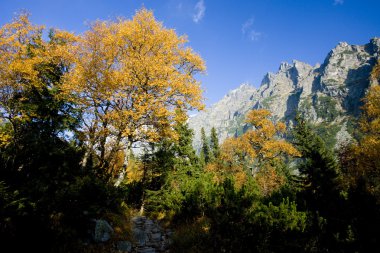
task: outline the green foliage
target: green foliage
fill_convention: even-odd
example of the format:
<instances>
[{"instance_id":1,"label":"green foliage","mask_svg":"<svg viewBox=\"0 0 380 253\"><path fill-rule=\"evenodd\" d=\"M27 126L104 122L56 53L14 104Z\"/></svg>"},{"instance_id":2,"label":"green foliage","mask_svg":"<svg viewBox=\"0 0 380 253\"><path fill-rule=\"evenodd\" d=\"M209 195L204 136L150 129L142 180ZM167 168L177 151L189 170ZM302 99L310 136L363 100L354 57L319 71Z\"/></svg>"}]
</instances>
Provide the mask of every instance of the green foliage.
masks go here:
<instances>
[{"instance_id":1,"label":"green foliage","mask_svg":"<svg viewBox=\"0 0 380 253\"><path fill-rule=\"evenodd\" d=\"M203 233L203 250L207 252L207 249L213 249L213 252L288 252L301 251L303 245L298 245L295 241L298 235L302 233L306 226L306 213L298 211L295 202L290 202L289 199L282 199L279 201L268 199L269 203L265 204L266 200L261 199L258 188L252 180L240 188L236 188L234 181L228 178L218 185L216 196L213 203L209 203L205 213L207 218L207 233Z\"/></svg>"},{"instance_id":2,"label":"green foliage","mask_svg":"<svg viewBox=\"0 0 380 253\"><path fill-rule=\"evenodd\" d=\"M9 99L6 103L9 114L7 120L1 122L1 134L6 134L11 137L5 145L0 146L0 220L5 221L0 223L0 236L5 239L6 244L2 247L10 246L16 251L26 250L35 250L45 252L57 252L64 245L67 252L74 250L80 245L80 241L90 237L88 230L92 227L91 218L100 217L110 210L117 210L120 197L115 189L93 173L95 168L82 168L80 164L83 153L78 146L74 133L80 119L76 107L62 96L60 87L63 74L67 71L67 66L51 64L40 64L34 68L41 82L39 87L28 86L16 93L10 94Z\"/></svg>"},{"instance_id":3,"label":"green foliage","mask_svg":"<svg viewBox=\"0 0 380 253\"><path fill-rule=\"evenodd\" d=\"M211 153L209 144L207 139L206 136L204 128L202 126L201 131L201 149L200 153L201 161L205 164L209 163L211 159Z\"/></svg>"},{"instance_id":4,"label":"green foliage","mask_svg":"<svg viewBox=\"0 0 380 253\"><path fill-rule=\"evenodd\" d=\"M339 184L340 169L336 158L332 152L327 149L322 139L312 131L311 127L301 118L297 118L297 124L294 129L294 143L302 154L303 161L299 164L299 169L301 177L304 181L304 185L316 201L323 201L324 197L328 197L330 193L334 192L334 194L340 193L337 187Z\"/></svg>"},{"instance_id":5,"label":"green foliage","mask_svg":"<svg viewBox=\"0 0 380 253\"><path fill-rule=\"evenodd\" d=\"M166 210L170 210L178 213L185 212L185 208L189 209L193 208L189 205L184 205L183 202L192 197L195 192L208 186L202 184L208 180L204 178L208 176L202 172L199 159L196 155L195 151L192 146L192 141L193 131L185 124L176 126L176 128L179 138L177 142L165 142L161 143L157 150L153 155L152 164L162 169L158 175L160 176L159 183L154 187L147 187L147 195L146 207L148 212L163 212ZM189 204L193 204L191 200ZM202 194L198 196L201 198Z\"/></svg>"},{"instance_id":6,"label":"green foliage","mask_svg":"<svg viewBox=\"0 0 380 253\"><path fill-rule=\"evenodd\" d=\"M274 229L279 230L284 232L289 230L290 231L297 230L302 232L306 227L306 221L307 216L305 212L300 212L297 210L297 206L295 202L290 202L288 197L287 199L282 199L282 202L275 206L271 201L268 205L262 204L258 205L253 213L252 219L263 227L267 228L269 230Z\"/></svg>"},{"instance_id":7,"label":"green foliage","mask_svg":"<svg viewBox=\"0 0 380 253\"><path fill-rule=\"evenodd\" d=\"M211 131L210 144L211 149L212 157L214 160L219 157L220 153L219 140L216 131L215 127L212 127Z\"/></svg>"},{"instance_id":8,"label":"green foliage","mask_svg":"<svg viewBox=\"0 0 380 253\"><path fill-rule=\"evenodd\" d=\"M251 233L250 224L245 220L249 213L249 210L255 199L253 192L248 190L248 188L244 187L239 190L235 189L234 182L230 179L226 179L218 188L217 200L214 204L210 206L206 213L210 220L210 242L216 252L242 252L249 249L251 247L250 243L252 234Z\"/></svg>"},{"instance_id":9,"label":"green foliage","mask_svg":"<svg viewBox=\"0 0 380 253\"><path fill-rule=\"evenodd\" d=\"M333 153L327 149L322 139L312 131L310 126L302 119L298 117L297 124L294 129L294 143L298 148L302 154L302 160L298 166L300 174L299 181L301 184L301 190L299 193L299 205L311 214L309 222L318 243L317 247L321 251L328 249L333 250L337 250L342 246L341 244L347 236L347 225L344 219L347 203L345 198L345 194L342 189L341 170L337 160Z\"/></svg>"},{"instance_id":10,"label":"green foliage","mask_svg":"<svg viewBox=\"0 0 380 253\"><path fill-rule=\"evenodd\" d=\"M0 216L4 223L1 227L1 233L4 233L3 229L7 226L11 225L15 216L23 216L28 214L31 210L35 208L35 204L28 202L28 199L20 196L20 192L17 190L12 191L6 184L4 181L0 181Z\"/></svg>"},{"instance_id":11,"label":"green foliage","mask_svg":"<svg viewBox=\"0 0 380 253\"><path fill-rule=\"evenodd\" d=\"M306 112L310 110L312 106L312 102L310 97L305 97L307 98L302 99L299 106L301 112L302 111L306 111Z\"/></svg>"}]
</instances>

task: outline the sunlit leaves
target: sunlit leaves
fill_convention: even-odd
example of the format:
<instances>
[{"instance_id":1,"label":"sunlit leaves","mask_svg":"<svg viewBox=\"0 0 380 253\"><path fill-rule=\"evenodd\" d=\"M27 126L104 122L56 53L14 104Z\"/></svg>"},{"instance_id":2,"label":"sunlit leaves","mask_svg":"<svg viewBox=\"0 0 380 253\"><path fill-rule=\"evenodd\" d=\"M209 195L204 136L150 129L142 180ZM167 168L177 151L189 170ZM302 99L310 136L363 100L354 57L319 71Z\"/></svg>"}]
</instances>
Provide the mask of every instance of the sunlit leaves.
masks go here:
<instances>
[{"instance_id":1,"label":"sunlit leaves","mask_svg":"<svg viewBox=\"0 0 380 253\"><path fill-rule=\"evenodd\" d=\"M152 12L142 8L130 21L122 18L112 21L96 21L90 26L89 30L79 36L60 30L50 30L48 41L43 39L44 27L31 24L27 14L18 15L14 21L0 28L0 115L6 123L13 120L30 121L39 115L33 109L21 107L28 98L18 95L26 90L56 89L60 92L51 92L74 106L76 110L82 112L81 118L82 123L77 135L82 143L86 144L88 152L85 160L91 156L108 170L118 163L118 152L131 148L132 144L139 141L148 142L156 142L163 138L177 139L176 133L173 129L174 124L186 122L188 109L203 109L202 94L199 83L194 77L205 70L204 61L190 48L186 47L187 37L177 35L174 30L165 28L162 23L156 21ZM50 72L54 73L59 68L59 80L49 80ZM7 140L6 134L1 139ZM59 88L55 87L59 82Z\"/></svg>"},{"instance_id":2,"label":"sunlit leaves","mask_svg":"<svg viewBox=\"0 0 380 253\"><path fill-rule=\"evenodd\" d=\"M247 170L256 180L261 189L262 193L266 195L279 188L285 181L282 175L279 175L275 168L278 163L289 157L300 156L299 152L288 142L279 138L286 130L284 123L273 123L270 119L270 112L266 110L251 110L247 116L247 121L253 128L237 138L230 138L225 141L221 148L221 158L226 168L231 172L236 173L242 170Z\"/></svg>"},{"instance_id":3,"label":"sunlit leaves","mask_svg":"<svg viewBox=\"0 0 380 253\"><path fill-rule=\"evenodd\" d=\"M44 27L34 25L30 23L28 14L22 13L15 18L11 23L6 24L0 28L0 116L2 119L1 125L12 123L13 128L15 123L29 123L33 121L47 121L46 117L47 111L54 111L60 106L59 103L63 103L63 98L58 96L63 74L68 72L73 63L73 49L75 48L76 36L68 32L55 30L51 30L48 41L43 39ZM47 108L43 101L47 102L48 99L51 107L55 103L56 108Z\"/></svg>"},{"instance_id":4,"label":"sunlit leaves","mask_svg":"<svg viewBox=\"0 0 380 253\"><path fill-rule=\"evenodd\" d=\"M357 187L359 183L363 184L367 192L376 197L376 199L380 204L380 188L379 184L380 180L380 159L379 161L380 153L380 86L374 82L372 87L370 87L367 94L364 99L364 103L361 120L360 121L360 130L362 131L363 135L357 144L353 145L346 150L342 158L348 168L348 173L352 186ZM375 79L379 79L380 74L379 69L379 63L374 69L371 76Z\"/></svg>"},{"instance_id":5,"label":"sunlit leaves","mask_svg":"<svg viewBox=\"0 0 380 253\"><path fill-rule=\"evenodd\" d=\"M75 68L67 75L64 90L77 103L84 113L83 140L91 150L106 167L118 151L124 149L130 149L132 144L136 142L156 142L163 138L177 139L176 133L173 128L174 124L186 122L187 116L186 111L190 109L202 109L202 91L194 75L205 70L203 60L189 48L184 45L187 41L184 36L178 36L174 30L165 28L161 23L156 21L152 12L142 8L131 20L121 19L114 21L96 21L79 39L76 53ZM107 149L106 144L113 141L113 146Z\"/></svg>"}]
</instances>

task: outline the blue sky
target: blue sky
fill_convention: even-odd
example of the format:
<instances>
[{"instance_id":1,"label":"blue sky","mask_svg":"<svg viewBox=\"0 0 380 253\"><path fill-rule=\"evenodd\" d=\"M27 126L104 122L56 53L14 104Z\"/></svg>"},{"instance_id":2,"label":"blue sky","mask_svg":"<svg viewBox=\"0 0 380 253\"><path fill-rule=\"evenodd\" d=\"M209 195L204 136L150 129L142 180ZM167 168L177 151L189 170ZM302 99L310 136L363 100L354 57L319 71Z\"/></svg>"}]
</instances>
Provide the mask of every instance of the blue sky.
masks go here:
<instances>
[{"instance_id":1,"label":"blue sky","mask_svg":"<svg viewBox=\"0 0 380 253\"><path fill-rule=\"evenodd\" d=\"M175 29L179 35L188 34L189 44L207 63L207 74L199 78L205 91L206 104L211 105L223 97L228 91L237 87L244 82L248 82L254 86L258 87L264 74L269 71L276 72L281 62L285 61L289 62L294 59L306 62L312 65L322 63L329 51L341 41L345 41L351 44L365 44L373 37L380 36L380 0L264 0L258 1L250 0L117 0L0 0L0 25L10 22L15 13L23 9L28 11L32 14L31 18L34 23L68 30L79 34L88 28L87 24L97 19L110 19L120 16L131 18L136 10L143 6L154 11L157 20L162 21L166 27Z\"/></svg>"}]
</instances>

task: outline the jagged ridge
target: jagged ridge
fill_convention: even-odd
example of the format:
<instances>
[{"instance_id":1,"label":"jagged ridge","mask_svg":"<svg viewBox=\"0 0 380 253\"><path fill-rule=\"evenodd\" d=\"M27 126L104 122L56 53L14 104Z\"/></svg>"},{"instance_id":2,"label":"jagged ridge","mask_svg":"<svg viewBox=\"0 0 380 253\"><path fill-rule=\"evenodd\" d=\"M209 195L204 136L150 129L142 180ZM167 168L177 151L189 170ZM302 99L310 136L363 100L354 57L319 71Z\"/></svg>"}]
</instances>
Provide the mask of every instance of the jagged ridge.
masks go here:
<instances>
[{"instance_id":1,"label":"jagged ridge","mask_svg":"<svg viewBox=\"0 0 380 253\"><path fill-rule=\"evenodd\" d=\"M199 149L200 143L200 129L203 127L207 133L214 125L221 141L228 137L241 134L245 130L244 119L246 112L251 109L265 108L271 111L275 120L283 120L291 125L297 110L303 113L307 119L317 124L323 123L331 136L336 139L331 144L338 145L350 139L349 128L351 124L351 119L357 117L360 111L361 99L369 85L370 74L373 67L379 59L380 45L380 38L372 38L368 44L362 45L350 45L344 42L339 43L328 55L323 64L314 66L295 60L290 64L285 62L281 64L277 73L266 73L258 90L248 84L243 84L236 89L231 91L217 103L195 116L189 119L189 125L194 131L194 146Z\"/></svg>"}]
</instances>

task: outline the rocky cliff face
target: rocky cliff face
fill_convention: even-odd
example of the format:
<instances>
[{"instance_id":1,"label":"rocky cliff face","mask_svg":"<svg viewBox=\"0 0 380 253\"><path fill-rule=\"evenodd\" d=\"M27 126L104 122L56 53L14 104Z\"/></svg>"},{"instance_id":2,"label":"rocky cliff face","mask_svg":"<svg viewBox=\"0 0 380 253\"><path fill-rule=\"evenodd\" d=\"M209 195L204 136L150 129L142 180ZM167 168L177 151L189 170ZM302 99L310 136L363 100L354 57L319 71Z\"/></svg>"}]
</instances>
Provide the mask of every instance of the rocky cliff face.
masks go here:
<instances>
[{"instance_id":1,"label":"rocky cliff face","mask_svg":"<svg viewBox=\"0 0 380 253\"><path fill-rule=\"evenodd\" d=\"M260 87L256 89L247 84L243 84L238 88L228 93L223 99L204 111L189 119L189 126L195 131L194 144L195 148L200 148L200 130L202 126L208 134L211 128L215 126L221 142L228 137L241 134L245 129L244 119L247 112L251 109L265 108L271 111L275 120L282 120L291 125L297 110L301 112L306 118L318 126L319 132L327 138L329 146L336 146L350 140L350 129L353 125L353 121L360 111L361 99L369 85L369 79L372 68L380 58L380 38L375 38L365 45L350 45L344 42L338 44L328 55L322 65L312 66L302 62L296 61L281 64L277 73L267 73L263 79Z\"/></svg>"}]
</instances>

